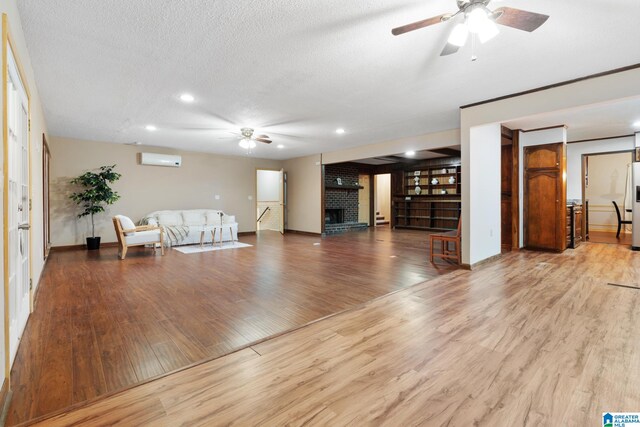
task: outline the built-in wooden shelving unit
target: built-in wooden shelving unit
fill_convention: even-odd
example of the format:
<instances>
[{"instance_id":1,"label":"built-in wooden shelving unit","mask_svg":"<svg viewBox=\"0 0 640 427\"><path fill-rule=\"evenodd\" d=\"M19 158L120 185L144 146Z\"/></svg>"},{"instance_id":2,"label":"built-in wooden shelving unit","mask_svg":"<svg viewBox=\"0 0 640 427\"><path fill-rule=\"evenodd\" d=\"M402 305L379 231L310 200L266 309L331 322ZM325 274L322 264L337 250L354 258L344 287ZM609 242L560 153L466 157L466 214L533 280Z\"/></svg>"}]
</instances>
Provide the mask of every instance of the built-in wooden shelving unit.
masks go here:
<instances>
[{"instance_id":1,"label":"built-in wooden shelving unit","mask_svg":"<svg viewBox=\"0 0 640 427\"><path fill-rule=\"evenodd\" d=\"M401 182L400 186L396 185L392 206L393 223L396 228L405 228L431 230L455 230L460 216L461 206L461 187L460 183L461 169L459 162L452 164L441 164L400 171L396 176Z\"/></svg>"}]
</instances>

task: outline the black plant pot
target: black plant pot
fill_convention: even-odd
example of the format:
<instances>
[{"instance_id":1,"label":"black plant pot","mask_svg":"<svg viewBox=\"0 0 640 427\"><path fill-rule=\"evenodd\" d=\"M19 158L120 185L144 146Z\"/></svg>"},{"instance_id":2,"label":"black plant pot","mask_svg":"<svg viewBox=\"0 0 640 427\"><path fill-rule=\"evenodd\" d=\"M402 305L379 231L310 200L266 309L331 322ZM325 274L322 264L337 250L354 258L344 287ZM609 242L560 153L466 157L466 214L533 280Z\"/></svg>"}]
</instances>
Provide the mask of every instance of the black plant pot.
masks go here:
<instances>
[{"instance_id":1,"label":"black plant pot","mask_svg":"<svg viewBox=\"0 0 640 427\"><path fill-rule=\"evenodd\" d=\"M87 245L87 249L90 250L98 250L100 247L100 237L87 237L86 239Z\"/></svg>"}]
</instances>

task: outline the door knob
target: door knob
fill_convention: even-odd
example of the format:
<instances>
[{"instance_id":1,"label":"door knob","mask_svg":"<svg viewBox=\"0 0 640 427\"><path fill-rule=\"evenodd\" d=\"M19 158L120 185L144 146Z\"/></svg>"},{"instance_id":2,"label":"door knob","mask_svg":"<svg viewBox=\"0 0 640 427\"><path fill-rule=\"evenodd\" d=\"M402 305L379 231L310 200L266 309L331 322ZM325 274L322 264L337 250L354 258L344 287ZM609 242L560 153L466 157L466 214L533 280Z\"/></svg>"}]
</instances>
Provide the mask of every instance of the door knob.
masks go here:
<instances>
[{"instance_id":1,"label":"door knob","mask_svg":"<svg viewBox=\"0 0 640 427\"><path fill-rule=\"evenodd\" d=\"M24 224L19 224L18 227L19 230L29 230L30 228L30 224L26 223L22 223Z\"/></svg>"}]
</instances>

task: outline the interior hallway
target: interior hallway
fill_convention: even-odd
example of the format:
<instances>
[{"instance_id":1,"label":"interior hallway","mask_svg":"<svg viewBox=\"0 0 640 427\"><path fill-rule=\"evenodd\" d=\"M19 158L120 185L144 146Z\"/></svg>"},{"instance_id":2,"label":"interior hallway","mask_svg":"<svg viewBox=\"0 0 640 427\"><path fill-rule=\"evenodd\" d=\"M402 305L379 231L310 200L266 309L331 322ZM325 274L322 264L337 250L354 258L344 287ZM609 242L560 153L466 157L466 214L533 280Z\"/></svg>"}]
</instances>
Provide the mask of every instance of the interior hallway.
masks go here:
<instances>
[{"instance_id":1,"label":"interior hallway","mask_svg":"<svg viewBox=\"0 0 640 427\"><path fill-rule=\"evenodd\" d=\"M218 359L129 390L50 420L42 425L94 425L98 424L173 425L250 425L430 425L552 425L575 426L599 425L603 411L621 411L640 407L640 390L637 386L640 367L640 290L607 284L639 285L640 258L625 246L586 244L560 254L521 251L504 255L502 259L470 272L461 270L396 292L338 315Z\"/></svg>"}]
</instances>

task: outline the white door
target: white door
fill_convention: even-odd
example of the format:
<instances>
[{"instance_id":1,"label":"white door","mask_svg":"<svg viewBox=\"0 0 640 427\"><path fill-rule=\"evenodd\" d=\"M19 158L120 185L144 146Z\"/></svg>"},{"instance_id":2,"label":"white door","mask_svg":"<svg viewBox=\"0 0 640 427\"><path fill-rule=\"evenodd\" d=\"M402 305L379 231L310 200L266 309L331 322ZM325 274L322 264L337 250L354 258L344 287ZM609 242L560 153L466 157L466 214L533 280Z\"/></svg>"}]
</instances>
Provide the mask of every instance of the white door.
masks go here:
<instances>
[{"instance_id":1,"label":"white door","mask_svg":"<svg viewBox=\"0 0 640 427\"><path fill-rule=\"evenodd\" d=\"M28 99L19 75L11 50L9 48L9 75L7 91L8 127L8 215L9 279L9 313L10 363L14 360L20 340L30 312L29 295L30 291L29 234L29 146L29 136Z\"/></svg>"}]
</instances>

